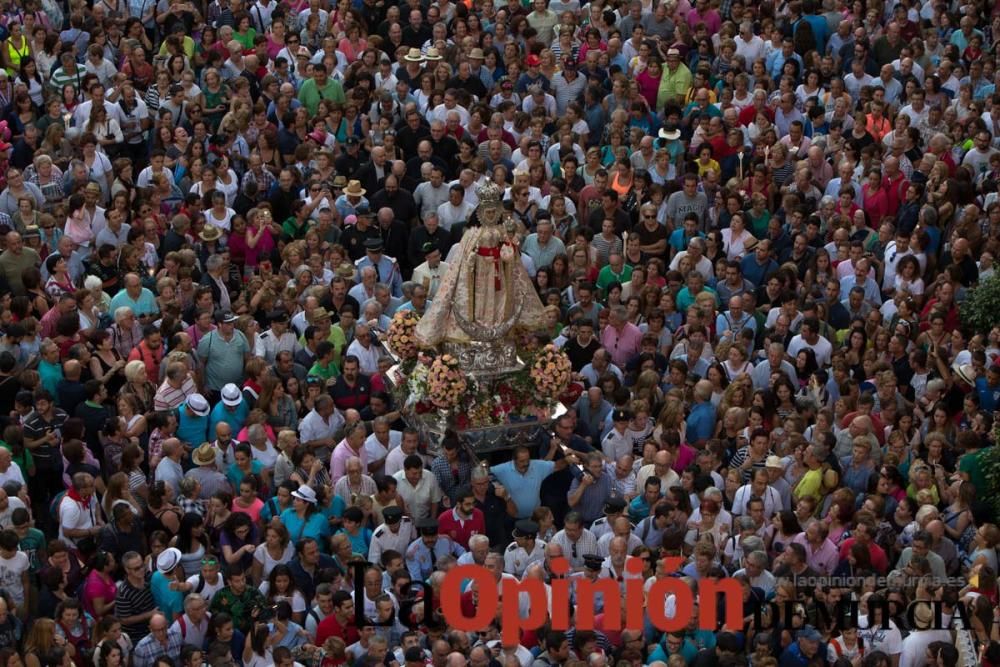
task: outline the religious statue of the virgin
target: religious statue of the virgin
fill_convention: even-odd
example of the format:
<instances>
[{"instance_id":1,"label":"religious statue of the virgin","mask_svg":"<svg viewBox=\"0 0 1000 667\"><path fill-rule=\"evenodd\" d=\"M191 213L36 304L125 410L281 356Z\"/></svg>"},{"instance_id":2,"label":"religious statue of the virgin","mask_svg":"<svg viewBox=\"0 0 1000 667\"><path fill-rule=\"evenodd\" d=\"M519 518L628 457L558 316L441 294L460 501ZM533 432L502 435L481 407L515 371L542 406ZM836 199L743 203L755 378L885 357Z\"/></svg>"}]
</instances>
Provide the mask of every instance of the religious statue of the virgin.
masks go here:
<instances>
[{"instance_id":1,"label":"religious statue of the virgin","mask_svg":"<svg viewBox=\"0 0 1000 667\"><path fill-rule=\"evenodd\" d=\"M458 260L451 264L431 305L416 327L417 340L424 346L474 346L493 349L494 353L513 337L508 334L526 330L532 331L544 328L543 306L522 263L514 224L503 208L503 189L490 180L477 189L479 203L471 218L460 243Z\"/></svg>"}]
</instances>

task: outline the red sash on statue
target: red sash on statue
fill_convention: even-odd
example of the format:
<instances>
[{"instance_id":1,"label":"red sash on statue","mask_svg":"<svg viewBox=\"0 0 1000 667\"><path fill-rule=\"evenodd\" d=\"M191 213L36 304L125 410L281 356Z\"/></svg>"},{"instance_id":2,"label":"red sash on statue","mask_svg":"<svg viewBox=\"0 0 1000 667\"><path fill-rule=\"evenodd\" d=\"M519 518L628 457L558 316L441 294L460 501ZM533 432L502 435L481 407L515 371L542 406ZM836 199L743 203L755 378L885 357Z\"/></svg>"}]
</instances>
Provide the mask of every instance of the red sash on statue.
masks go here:
<instances>
[{"instance_id":1,"label":"red sash on statue","mask_svg":"<svg viewBox=\"0 0 1000 667\"><path fill-rule=\"evenodd\" d=\"M495 277L495 291L501 291L500 264L500 247L487 247L479 246L477 249L477 255L483 257L488 257L493 258L496 270Z\"/></svg>"}]
</instances>

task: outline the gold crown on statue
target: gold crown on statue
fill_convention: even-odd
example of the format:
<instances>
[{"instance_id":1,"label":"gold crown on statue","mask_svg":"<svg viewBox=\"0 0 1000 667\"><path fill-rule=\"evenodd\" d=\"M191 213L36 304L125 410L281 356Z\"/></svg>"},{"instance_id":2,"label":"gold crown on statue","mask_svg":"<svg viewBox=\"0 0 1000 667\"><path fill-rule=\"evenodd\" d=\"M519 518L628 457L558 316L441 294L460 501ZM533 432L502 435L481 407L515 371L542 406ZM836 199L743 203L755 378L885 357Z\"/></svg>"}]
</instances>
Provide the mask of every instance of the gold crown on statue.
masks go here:
<instances>
[{"instance_id":1,"label":"gold crown on statue","mask_svg":"<svg viewBox=\"0 0 1000 667\"><path fill-rule=\"evenodd\" d=\"M503 199L504 189L491 180L487 180L485 183L477 188L477 195L480 204L501 204Z\"/></svg>"}]
</instances>

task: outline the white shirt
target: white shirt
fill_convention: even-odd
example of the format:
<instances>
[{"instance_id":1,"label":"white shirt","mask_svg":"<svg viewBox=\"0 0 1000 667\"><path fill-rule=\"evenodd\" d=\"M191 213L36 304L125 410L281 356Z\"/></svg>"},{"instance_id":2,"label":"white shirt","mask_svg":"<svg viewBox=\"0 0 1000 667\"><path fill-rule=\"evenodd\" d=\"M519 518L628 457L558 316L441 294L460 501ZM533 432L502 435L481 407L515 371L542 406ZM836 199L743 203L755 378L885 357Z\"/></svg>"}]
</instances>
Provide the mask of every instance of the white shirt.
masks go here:
<instances>
[{"instance_id":1,"label":"white shirt","mask_svg":"<svg viewBox=\"0 0 1000 667\"><path fill-rule=\"evenodd\" d=\"M371 344L366 348L356 338L350 345L347 350L347 355L355 355L358 359L361 372L367 375L372 375L378 372L378 365L379 353L377 348Z\"/></svg>"},{"instance_id":2,"label":"white shirt","mask_svg":"<svg viewBox=\"0 0 1000 667\"><path fill-rule=\"evenodd\" d=\"M882 624L878 623L869 628L870 624L866 615L858 615L858 633L859 639L863 640L867 651L879 650L890 656L899 655L902 651L902 639L900 631L893 620L889 619L889 629L882 630Z\"/></svg>"},{"instance_id":3,"label":"white shirt","mask_svg":"<svg viewBox=\"0 0 1000 667\"><path fill-rule=\"evenodd\" d=\"M473 209L463 198L462 203L457 206L452 204L450 200L438 206L437 211L440 226L450 232L453 225L457 223L467 221Z\"/></svg>"},{"instance_id":4,"label":"white shirt","mask_svg":"<svg viewBox=\"0 0 1000 667\"><path fill-rule=\"evenodd\" d=\"M830 363L832 352L832 345L827 339L819 335L816 344L811 344L805 341L800 333L792 338L789 344L788 355L794 358L799 351L805 348L810 348L815 352L816 360L820 367L825 367Z\"/></svg>"},{"instance_id":5,"label":"white shirt","mask_svg":"<svg viewBox=\"0 0 1000 667\"><path fill-rule=\"evenodd\" d=\"M753 34L749 40L744 40L741 35L737 35L734 39L736 46L736 54L744 57L747 64L751 64L757 59L764 57L765 44L762 38Z\"/></svg>"},{"instance_id":6,"label":"white shirt","mask_svg":"<svg viewBox=\"0 0 1000 667\"><path fill-rule=\"evenodd\" d=\"M92 496L89 503L89 508L85 508L82 504L66 495L59 503L59 539L69 544L76 545L76 539L68 537L64 529L89 529L96 526L95 518L98 502L96 498ZM13 502L14 498L8 501Z\"/></svg>"},{"instance_id":7,"label":"white shirt","mask_svg":"<svg viewBox=\"0 0 1000 667\"><path fill-rule=\"evenodd\" d=\"M10 465L6 471L0 473L0 486L9 481L16 481L25 484L25 481L21 470L19 466L16 462L11 461Z\"/></svg>"},{"instance_id":8,"label":"white shirt","mask_svg":"<svg viewBox=\"0 0 1000 667\"><path fill-rule=\"evenodd\" d=\"M460 118L460 123L463 127L468 124L470 115L467 109L457 104L454 108L448 109L443 102L427 113L427 118L430 123L436 120L446 122L448 114L453 111L458 113Z\"/></svg>"},{"instance_id":9,"label":"white shirt","mask_svg":"<svg viewBox=\"0 0 1000 667\"><path fill-rule=\"evenodd\" d=\"M299 434L301 442L304 443L315 440L328 439L333 439L338 431L344 423L344 418L335 410L327 422L313 409L302 419L299 425Z\"/></svg>"},{"instance_id":10,"label":"white shirt","mask_svg":"<svg viewBox=\"0 0 1000 667\"><path fill-rule=\"evenodd\" d=\"M429 517L432 504L440 502L443 495L434 474L427 470L422 470L421 479L415 487L405 477L405 470L400 470L393 475L397 482L397 491L403 499L411 517L416 520Z\"/></svg>"},{"instance_id":11,"label":"white shirt","mask_svg":"<svg viewBox=\"0 0 1000 667\"><path fill-rule=\"evenodd\" d=\"M388 448L384 443L380 442L374 433L367 438L365 442L364 447L369 462L377 461L385 458L390 451L399 447L402 436L402 432L394 430L390 430Z\"/></svg>"},{"instance_id":12,"label":"white shirt","mask_svg":"<svg viewBox=\"0 0 1000 667\"><path fill-rule=\"evenodd\" d=\"M748 483L740 487L735 494L733 502L732 511L732 516L740 516L747 513L747 504L754 496L752 485ZM776 511L780 511L783 507L780 495L773 487L767 486L763 495L764 507L764 514L766 519L770 519Z\"/></svg>"}]
</instances>

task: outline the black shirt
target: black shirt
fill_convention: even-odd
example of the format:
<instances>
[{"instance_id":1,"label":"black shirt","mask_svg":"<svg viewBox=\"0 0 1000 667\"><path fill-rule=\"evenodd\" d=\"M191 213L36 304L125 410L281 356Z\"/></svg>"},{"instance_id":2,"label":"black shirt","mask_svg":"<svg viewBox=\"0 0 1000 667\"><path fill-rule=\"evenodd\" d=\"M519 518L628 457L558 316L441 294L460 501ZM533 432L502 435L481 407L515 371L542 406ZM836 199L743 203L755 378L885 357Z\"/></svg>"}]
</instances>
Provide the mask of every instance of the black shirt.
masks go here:
<instances>
[{"instance_id":1,"label":"black shirt","mask_svg":"<svg viewBox=\"0 0 1000 667\"><path fill-rule=\"evenodd\" d=\"M596 337L592 337L589 343L585 346L580 344L575 336L567 341L563 348L570 360L573 371L579 373L585 366L591 362L594 352L600 348L600 342Z\"/></svg>"}]
</instances>

